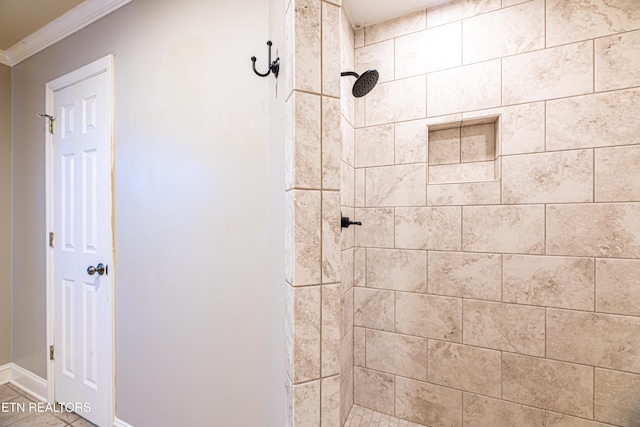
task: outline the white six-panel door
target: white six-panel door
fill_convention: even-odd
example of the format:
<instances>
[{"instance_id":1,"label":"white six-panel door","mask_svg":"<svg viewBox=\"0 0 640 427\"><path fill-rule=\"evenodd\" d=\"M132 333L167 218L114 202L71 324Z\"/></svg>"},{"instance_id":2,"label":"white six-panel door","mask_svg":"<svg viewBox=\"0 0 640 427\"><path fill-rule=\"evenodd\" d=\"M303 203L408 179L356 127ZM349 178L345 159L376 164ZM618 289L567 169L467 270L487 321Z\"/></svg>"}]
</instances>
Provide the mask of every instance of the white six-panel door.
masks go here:
<instances>
[{"instance_id":1,"label":"white six-panel door","mask_svg":"<svg viewBox=\"0 0 640 427\"><path fill-rule=\"evenodd\" d=\"M53 248L52 276L53 294L53 342L55 346L54 375L55 388L54 393L56 402L83 404L80 415L101 426L111 426L113 418L112 409L112 321L112 259L113 253L112 234L111 169L111 106L110 75L105 71L53 92L53 115L55 119L55 131L53 137L52 171L53 175L52 219L55 236ZM88 267L104 265L106 271L89 274Z\"/></svg>"}]
</instances>

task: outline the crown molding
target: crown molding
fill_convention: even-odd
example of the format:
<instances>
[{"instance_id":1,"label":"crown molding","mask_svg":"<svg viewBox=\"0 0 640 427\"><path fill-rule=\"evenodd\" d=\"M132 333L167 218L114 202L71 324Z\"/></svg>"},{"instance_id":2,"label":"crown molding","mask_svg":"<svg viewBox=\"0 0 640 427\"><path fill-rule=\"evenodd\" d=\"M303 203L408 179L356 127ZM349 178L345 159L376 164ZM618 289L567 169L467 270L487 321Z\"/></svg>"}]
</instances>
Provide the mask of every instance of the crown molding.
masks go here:
<instances>
[{"instance_id":1,"label":"crown molding","mask_svg":"<svg viewBox=\"0 0 640 427\"><path fill-rule=\"evenodd\" d=\"M0 64L9 65L9 66L11 65L7 57L6 51L2 50L0 50Z\"/></svg>"},{"instance_id":2,"label":"crown molding","mask_svg":"<svg viewBox=\"0 0 640 427\"><path fill-rule=\"evenodd\" d=\"M132 1L133 0L87 0L76 7L32 34L28 36L5 51L0 51L0 62L8 65L13 66L68 36L74 33Z\"/></svg>"}]
</instances>

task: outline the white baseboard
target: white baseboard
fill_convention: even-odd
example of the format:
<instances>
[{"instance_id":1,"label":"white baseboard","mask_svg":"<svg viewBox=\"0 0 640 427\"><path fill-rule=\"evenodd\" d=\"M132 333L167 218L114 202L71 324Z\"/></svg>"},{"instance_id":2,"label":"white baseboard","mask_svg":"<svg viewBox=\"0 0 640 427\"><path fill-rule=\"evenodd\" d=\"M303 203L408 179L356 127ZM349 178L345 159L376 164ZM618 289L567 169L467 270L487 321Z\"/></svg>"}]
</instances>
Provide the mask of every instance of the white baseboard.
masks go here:
<instances>
[{"instance_id":1,"label":"white baseboard","mask_svg":"<svg viewBox=\"0 0 640 427\"><path fill-rule=\"evenodd\" d=\"M133 426L121 420L116 417L113 425L115 427L133 427Z\"/></svg>"},{"instance_id":2,"label":"white baseboard","mask_svg":"<svg viewBox=\"0 0 640 427\"><path fill-rule=\"evenodd\" d=\"M47 381L33 373L25 369L14 363L11 363L11 376L10 383L14 385L37 399L46 403L48 392Z\"/></svg>"},{"instance_id":3,"label":"white baseboard","mask_svg":"<svg viewBox=\"0 0 640 427\"><path fill-rule=\"evenodd\" d=\"M12 363L6 363L8 364L1 365L0 368L0 385L4 384L10 381L11 377L11 371Z\"/></svg>"}]
</instances>

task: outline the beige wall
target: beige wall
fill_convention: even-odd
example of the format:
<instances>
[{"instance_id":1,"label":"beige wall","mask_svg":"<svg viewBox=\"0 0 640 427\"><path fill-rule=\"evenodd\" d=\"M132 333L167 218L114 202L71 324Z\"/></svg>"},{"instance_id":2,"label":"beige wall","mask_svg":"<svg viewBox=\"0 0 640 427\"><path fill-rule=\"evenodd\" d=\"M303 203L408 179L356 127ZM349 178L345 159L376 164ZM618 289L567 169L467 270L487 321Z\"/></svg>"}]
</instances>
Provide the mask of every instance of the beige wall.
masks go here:
<instances>
[{"instance_id":1,"label":"beige wall","mask_svg":"<svg viewBox=\"0 0 640 427\"><path fill-rule=\"evenodd\" d=\"M282 343L283 305L270 306L270 300L282 301L283 266L282 243L283 204L282 138L269 142L269 131L278 136L277 119L270 128L268 112L282 116L284 98L274 99L275 78L259 78L252 72L250 56L258 56L261 71L265 67L270 11L269 2L137 0L14 67L14 237L14 362L38 375L46 377L44 243L44 137L42 123L35 115L44 108L44 84L109 53L115 54L115 237L116 335L117 417L132 425L263 425L268 418L273 426L283 425L283 356L269 341ZM282 35L277 30L274 48L282 50ZM271 7L281 14L285 5L273 0Z\"/></svg>"},{"instance_id":2,"label":"beige wall","mask_svg":"<svg viewBox=\"0 0 640 427\"><path fill-rule=\"evenodd\" d=\"M11 121L11 69L7 66L0 64L0 366L11 362L11 315L12 311L11 302L11 214L12 199L11 184L12 180Z\"/></svg>"},{"instance_id":3,"label":"beige wall","mask_svg":"<svg viewBox=\"0 0 640 427\"><path fill-rule=\"evenodd\" d=\"M640 393L640 330L639 291L640 245L640 9L633 0L615 2L550 0L516 1L456 1L355 32L355 71L378 68L382 83L355 108L355 139L344 152L353 154L354 175L342 185L363 225L355 230L355 246L342 269L355 268L353 306L342 309L354 318L354 403L426 425L519 425L576 425L590 419L616 426L640 425L637 398Z\"/></svg>"}]
</instances>

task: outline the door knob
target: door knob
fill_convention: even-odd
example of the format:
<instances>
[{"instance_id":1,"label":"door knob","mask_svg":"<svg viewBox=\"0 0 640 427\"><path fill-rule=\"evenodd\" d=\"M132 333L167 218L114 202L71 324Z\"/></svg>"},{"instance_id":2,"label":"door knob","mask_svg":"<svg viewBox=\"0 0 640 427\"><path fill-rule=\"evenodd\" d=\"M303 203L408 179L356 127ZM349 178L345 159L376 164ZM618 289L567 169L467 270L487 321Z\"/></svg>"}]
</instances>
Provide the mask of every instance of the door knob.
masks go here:
<instances>
[{"instance_id":1,"label":"door knob","mask_svg":"<svg viewBox=\"0 0 640 427\"><path fill-rule=\"evenodd\" d=\"M98 275L103 275L108 272L108 267L100 263L95 266L90 266L87 268L87 272L89 275L93 275L96 273L100 274Z\"/></svg>"}]
</instances>

